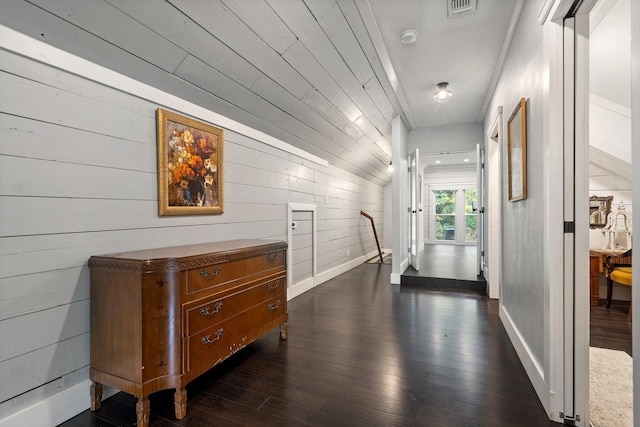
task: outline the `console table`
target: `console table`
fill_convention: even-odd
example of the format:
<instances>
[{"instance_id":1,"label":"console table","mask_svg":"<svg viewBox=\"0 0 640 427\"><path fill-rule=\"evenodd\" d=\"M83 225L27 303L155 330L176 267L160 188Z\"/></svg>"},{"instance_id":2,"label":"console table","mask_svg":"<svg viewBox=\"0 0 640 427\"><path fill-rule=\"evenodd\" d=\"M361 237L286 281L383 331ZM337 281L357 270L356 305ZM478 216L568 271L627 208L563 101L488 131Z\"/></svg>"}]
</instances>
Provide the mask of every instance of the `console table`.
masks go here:
<instances>
[{"instance_id":1,"label":"console table","mask_svg":"<svg viewBox=\"0 0 640 427\"><path fill-rule=\"evenodd\" d=\"M97 410L101 406L103 384L137 396L137 426L148 427L150 407L148 396L157 391L174 388L175 417L180 420L186 416L186 384L278 325L282 339L287 339L286 256L286 243L281 241L249 240L231 241L147 250L90 257L91 306L90 315L91 327L90 348L91 410Z\"/></svg>"},{"instance_id":2,"label":"console table","mask_svg":"<svg viewBox=\"0 0 640 427\"><path fill-rule=\"evenodd\" d=\"M613 255L614 256L618 256L625 252L622 250L606 250L590 249L590 306L597 306L599 302L599 274L604 272L604 267L607 256Z\"/></svg>"}]
</instances>

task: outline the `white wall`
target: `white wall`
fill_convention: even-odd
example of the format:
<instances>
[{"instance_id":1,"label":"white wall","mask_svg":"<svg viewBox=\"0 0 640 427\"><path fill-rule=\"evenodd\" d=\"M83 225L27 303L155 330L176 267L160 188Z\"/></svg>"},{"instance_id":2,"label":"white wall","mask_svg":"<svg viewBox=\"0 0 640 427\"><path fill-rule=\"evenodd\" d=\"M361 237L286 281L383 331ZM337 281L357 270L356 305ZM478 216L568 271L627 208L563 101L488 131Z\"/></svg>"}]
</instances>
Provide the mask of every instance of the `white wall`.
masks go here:
<instances>
[{"instance_id":1,"label":"white wall","mask_svg":"<svg viewBox=\"0 0 640 427\"><path fill-rule=\"evenodd\" d=\"M484 135L488 134L498 107L504 107L503 126L506 135L507 121L522 97L527 99L527 199L511 203L502 197L502 265L500 302L501 306L501 318L545 407L549 406L549 359L548 300L544 275L546 247L558 243L544 240L546 191L549 178L544 172L549 153L543 132L545 127L544 92L545 64L543 60L543 26L538 23L538 16L542 1L525 1L496 89L486 110ZM507 171L506 143L501 148L502 170ZM502 194L507 194L507 179L502 180Z\"/></svg>"},{"instance_id":2,"label":"white wall","mask_svg":"<svg viewBox=\"0 0 640 427\"><path fill-rule=\"evenodd\" d=\"M624 203L626 212L632 213L631 114L630 102L631 84L631 66L630 59L631 39L630 0L609 0L599 2L591 14L589 48L590 95L589 100L589 141L590 145L589 196L613 196L612 211L616 211L620 203ZM631 300L631 288L614 283L613 300ZM602 232L598 229L590 229L590 249L598 249L602 247ZM600 298L606 297L606 280L600 275Z\"/></svg>"},{"instance_id":3,"label":"white wall","mask_svg":"<svg viewBox=\"0 0 640 427\"><path fill-rule=\"evenodd\" d=\"M409 226L408 216L406 210L409 206L409 192L408 155L408 132L399 115L393 119L392 135L393 161L394 166L392 184L392 218L394 218L394 224L392 240L392 249L393 253L392 262L392 271L390 279L392 284L400 284L401 275L408 266Z\"/></svg>"},{"instance_id":4,"label":"white wall","mask_svg":"<svg viewBox=\"0 0 640 427\"><path fill-rule=\"evenodd\" d=\"M393 213L392 205L393 201L392 190L392 183L388 183L384 188L384 203L383 226L384 231L383 235L381 243L382 247L390 251L392 247L392 235Z\"/></svg>"},{"instance_id":5,"label":"white wall","mask_svg":"<svg viewBox=\"0 0 640 427\"><path fill-rule=\"evenodd\" d=\"M30 419L29 425L55 425L89 407L88 371L89 363L89 274L86 262L91 255L158 247L242 238L287 239L287 203L292 202L318 205L318 270L325 278L377 251L369 225L362 220L360 209L370 213L382 227L383 188L330 165L324 166L225 128L224 215L159 217L157 211L156 120L157 102L150 102L0 49L0 195L0 403L0 426L28 425L18 420L32 408L47 409ZM294 252L294 275L298 280L308 276L308 252ZM163 99L171 110L173 96ZM295 240L291 244L304 247L303 241ZM307 218L299 217L304 231Z\"/></svg>"},{"instance_id":6,"label":"white wall","mask_svg":"<svg viewBox=\"0 0 640 427\"><path fill-rule=\"evenodd\" d=\"M409 152L414 152L417 147L420 151L421 155L433 153L438 153L476 151L476 144L483 144L483 124L478 122L472 123L465 123L446 126L439 126L415 129L409 133Z\"/></svg>"}]
</instances>

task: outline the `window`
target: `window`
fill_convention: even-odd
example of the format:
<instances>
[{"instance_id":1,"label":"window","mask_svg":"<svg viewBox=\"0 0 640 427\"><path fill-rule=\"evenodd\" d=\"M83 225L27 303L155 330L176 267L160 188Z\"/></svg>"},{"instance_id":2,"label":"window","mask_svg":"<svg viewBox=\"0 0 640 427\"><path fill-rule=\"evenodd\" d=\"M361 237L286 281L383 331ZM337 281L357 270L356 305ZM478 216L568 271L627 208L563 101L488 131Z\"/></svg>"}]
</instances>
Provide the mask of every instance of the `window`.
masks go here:
<instances>
[{"instance_id":1,"label":"window","mask_svg":"<svg viewBox=\"0 0 640 427\"><path fill-rule=\"evenodd\" d=\"M433 241L437 242L466 243L473 243L477 241L477 216L478 212L477 190L473 184L468 186L451 186L436 188L432 189L433 199L433 207L431 210L431 225L433 232Z\"/></svg>"},{"instance_id":2,"label":"window","mask_svg":"<svg viewBox=\"0 0 640 427\"><path fill-rule=\"evenodd\" d=\"M454 241L456 240L455 234L456 204L456 190L437 190L434 192L435 196L435 240Z\"/></svg>"}]
</instances>

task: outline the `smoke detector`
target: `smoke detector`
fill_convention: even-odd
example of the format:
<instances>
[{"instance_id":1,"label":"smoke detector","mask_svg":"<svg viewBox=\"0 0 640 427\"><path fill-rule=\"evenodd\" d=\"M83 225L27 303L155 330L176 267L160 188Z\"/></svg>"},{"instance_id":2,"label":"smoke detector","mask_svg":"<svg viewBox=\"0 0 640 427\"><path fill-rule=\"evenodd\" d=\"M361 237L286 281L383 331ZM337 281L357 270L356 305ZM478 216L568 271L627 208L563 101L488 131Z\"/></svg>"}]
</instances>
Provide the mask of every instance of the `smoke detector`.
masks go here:
<instances>
[{"instance_id":1,"label":"smoke detector","mask_svg":"<svg viewBox=\"0 0 640 427\"><path fill-rule=\"evenodd\" d=\"M477 8L477 0L447 0L448 17L451 18L462 15L475 12Z\"/></svg>"},{"instance_id":2,"label":"smoke detector","mask_svg":"<svg viewBox=\"0 0 640 427\"><path fill-rule=\"evenodd\" d=\"M417 39L417 31L412 29L411 29L404 31L401 35L401 42L404 44L410 44L414 43Z\"/></svg>"}]
</instances>

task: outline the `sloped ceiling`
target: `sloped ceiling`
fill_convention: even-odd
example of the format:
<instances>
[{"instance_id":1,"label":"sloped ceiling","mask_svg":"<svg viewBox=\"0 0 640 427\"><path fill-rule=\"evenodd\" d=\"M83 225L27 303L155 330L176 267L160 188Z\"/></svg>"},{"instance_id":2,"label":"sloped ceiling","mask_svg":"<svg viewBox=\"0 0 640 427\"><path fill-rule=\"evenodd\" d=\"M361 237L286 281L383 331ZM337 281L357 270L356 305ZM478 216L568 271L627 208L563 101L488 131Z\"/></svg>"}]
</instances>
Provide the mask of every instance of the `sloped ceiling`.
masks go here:
<instances>
[{"instance_id":1,"label":"sloped ceiling","mask_svg":"<svg viewBox=\"0 0 640 427\"><path fill-rule=\"evenodd\" d=\"M590 129L589 133L590 151L590 161L594 165L631 180L631 62L631 39L630 0L600 0L593 10L590 19L590 27L591 31L589 43L590 61L589 65L590 91Z\"/></svg>"},{"instance_id":2,"label":"sloped ceiling","mask_svg":"<svg viewBox=\"0 0 640 427\"><path fill-rule=\"evenodd\" d=\"M478 121L499 72L501 58L508 44L509 29L516 23L515 5L522 2L509 0L479 0L477 13L448 20L445 0L145 0L9 0L2 3L1 24L204 107L273 136L324 159L338 167L384 186L392 177L385 169L391 158L391 121L399 115L409 128ZM437 82L447 80L455 96L449 103L437 104L431 99ZM414 46L401 45L400 32L408 28L415 28L420 36Z\"/></svg>"}]
</instances>

